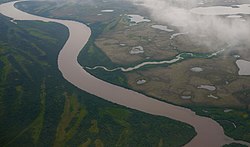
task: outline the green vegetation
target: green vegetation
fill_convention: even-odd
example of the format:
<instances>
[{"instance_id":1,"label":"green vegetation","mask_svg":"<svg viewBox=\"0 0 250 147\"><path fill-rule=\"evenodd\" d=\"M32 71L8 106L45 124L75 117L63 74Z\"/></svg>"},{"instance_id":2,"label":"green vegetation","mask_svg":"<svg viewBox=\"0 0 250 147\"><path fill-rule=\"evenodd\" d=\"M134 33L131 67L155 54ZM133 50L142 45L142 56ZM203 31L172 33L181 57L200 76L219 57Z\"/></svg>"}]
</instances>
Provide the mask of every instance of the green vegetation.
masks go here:
<instances>
[{"instance_id":1,"label":"green vegetation","mask_svg":"<svg viewBox=\"0 0 250 147\"><path fill-rule=\"evenodd\" d=\"M77 131L77 130L79 127L80 123L87 114L87 110L79 105L79 104L76 97L74 96L68 96L66 93L65 95L66 99L65 100L64 112L63 113L61 116L61 119L57 128L57 131L55 140L54 145L55 146L61 147L61 146L65 145L66 142L70 140Z\"/></svg>"},{"instance_id":2,"label":"green vegetation","mask_svg":"<svg viewBox=\"0 0 250 147\"><path fill-rule=\"evenodd\" d=\"M137 10L137 8L127 1L112 1L112 3L108 2L104 2L101 0L92 0L91 2L87 1L78 1L77 3L71 2L63 2L59 3L54 1L29 2L29 1L18 4L18 8L26 11L30 13L34 13L43 16L57 18L72 20L76 20L80 22L88 23L92 23L108 21L119 16L121 12L122 13L129 13L132 11ZM111 9L115 11L117 13L110 13L107 15L103 14L105 15L100 16L97 14L103 13L100 11L105 9Z\"/></svg>"},{"instance_id":3,"label":"green vegetation","mask_svg":"<svg viewBox=\"0 0 250 147\"><path fill-rule=\"evenodd\" d=\"M233 143L231 144L225 145L222 147L248 147L246 145L242 145L237 143Z\"/></svg>"},{"instance_id":4,"label":"green vegetation","mask_svg":"<svg viewBox=\"0 0 250 147\"><path fill-rule=\"evenodd\" d=\"M237 91L232 94L241 102L245 104L246 104L246 110L247 108L250 112L250 89L244 89Z\"/></svg>"},{"instance_id":5,"label":"green vegetation","mask_svg":"<svg viewBox=\"0 0 250 147\"><path fill-rule=\"evenodd\" d=\"M128 76L119 71L113 72L107 72L101 69L87 71L99 78L115 84L137 90L141 92L146 92L142 89L138 89L142 87L142 85L131 86L132 82L141 77L146 78L148 82L154 78L154 85L145 84L145 89L149 89L154 88L164 93L159 96L159 92L153 95L151 90L150 96L159 97L168 95L168 101L189 107L201 115L213 118L223 126L227 135L236 139L250 141L250 114L248 106L249 104L249 89L238 90L244 82L247 86L248 79L244 77L239 78L235 76L235 69L231 64L234 59L221 57L210 60L194 60L189 56L183 56L189 59L177 65L168 69L166 65L157 66L161 68L150 68L155 66L151 66L143 67L141 71L137 71ZM72 10L73 6L63 6L59 8L52 9L53 5L39 9L35 9L40 6L33 3L26 4L32 8L29 12L34 12L40 15L63 18L68 18L85 22L89 22L93 33L86 47L82 51L78 59L80 63L83 67L93 67L97 65L103 65L108 68L113 68L119 66L120 62L115 62L108 55L103 48L101 50L97 45L96 38L105 38L103 43L108 39L112 42L115 41L128 44L135 40L146 45L157 45L167 49L167 51L150 46L147 50L154 50L152 58L146 61L152 60L157 61L162 60L162 57L170 59L182 52L194 52L197 58L207 58L206 54L203 52L207 50L189 43L191 41L182 36L178 37L173 43L168 42L169 34L165 35L159 34L157 42L148 41L149 38L155 38L155 32L149 31L147 27L151 27L146 25L131 27L127 39L123 33L124 31L118 30L122 27L117 24L120 20L120 16L105 17L105 19L92 15L92 11L76 10ZM119 134L115 134L118 136L116 144L119 145L129 141L131 133L131 126L127 121L133 115L124 109L104 108L102 107L95 111L100 113L92 115L100 117L107 115L112 118L112 123L122 127ZM193 95L195 90L197 93L197 82L202 81L209 84L214 84L220 86L216 94L222 94L223 100L215 100L207 98L208 91L198 93L194 100L189 101L180 99L180 95L185 92ZM96 118L91 118L88 123L87 132L96 136L102 132L100 124L103 124L104 120L101 121ZM94 138L87 135L81 143L82 146L87 146L91 144L96 144L101 146L104 141L99 136ZM126 62L125 66L139 63L146 57L140 58L134 57L128 56L117 56L122 62L124 57ZM195 66L201 66L206 68L203 74L190 73L190 68ZM226 113L223 111L230 105L239 105L238 101L235 100L235 96L245 107L238 108L232 107L233 111ZM164 138L158 136L158 141L157 145L166 147ZM70 16L65 16L62 10L66 10L68 8L66 12L72 12ZM107 48L113 47L115 52L118 46L113 46L111 42ZM232 84L231 88L224 86L226 81ZM117 130L118 127L108 126L109 130ZM126 55L129 50L118 50L120 55L122 51ZM156 86L163 87L170 87L166 90L161 90ZM233 90L237 90L232 95L224 96ZM98 12L106 7L104 6L99 8ZM130 13L136 12L132 7ZM9 68L5 67L4 71L8 72ZM218 103L219 107L215 107L214 103ZM162 82L171 85L162 85ZM159 56L155 60L153 56ZM180 84L185 87L178 87ZM91 19L86 15L91 15ZM148 69L153 69L151 73ZM171 86L174 90L170 91ZM142 130L139 134L146 131ZM192 83L186 83L187 80ZM229 146L235 146L234 143ZM77 16L85 16L80 18ZM221 58L226 59L221 61ZM89 110L87 115L90 115ZM5 77L5 75L0 77Z\"/></svg>"},{"instance_id":6,"label":"green vegetation","mask_svg":"<svg viewBox=\"0 0 250 147\"><path fill-rule=\"evenodd\" d=\"M146 114L107 102L76 88L65 80L57 67L57 57L59 52L67 38L68 34L67 30L64 26L53 23L49 23L28 21L17 21L17 25L9 21L9 19L0 15L0 76L1 80L0 85L0 138L1 146L105 146L156 146L159 144L163 146L182 146L193 138L195 133L192 127L182 123L165 118Z\"/></svg>"},{"instance_id":7,"label":"green vegetation","mask_svg":"<svg viewBox=\"0 0 250 147\"><path fill-rule=\"evenodd\" d=\"M245 109L238 109L232 112L225 113L223 108L218 108L207 108L209 113L204 114L204 113L199 115L204 115L213 119L219 122L223 127L225 131L226 135L234 138L235 139L244 140L250 142L250 130L247 128L250 128L250 114L249 110ZM93 37L90 42L94 48L85 48L80 55L79 60L83 67L88 66L93 67L97 65L103 65L106 67L112 69L121 65L115 65L115 63L107 59L107 55L100 50L95 44ZM108 72L104 70L100 69L92 70L87 71L95 76L107 81L124 87L132 88L134 87L129 87L128 82L127 84L127 79L123 72L118 71L112 72ZM249 90L240 91L235 93L238 99L242 101L244 104L249 105ZM209 59L210 54L204 53L193 53L193 56L190 56L190 54L183 54L182 57L186 59L195 58L204 58ZM84 62L95 58L96 55L98 57L94 64L90 62ZM199 107L195 106L191 106L190 108L199 113ZM154 65L150 66L150 65L139 70L147 70L148 68L155 67ZM92 49L90 54L86 53L88 50ZM107 26L114 25L112 21ZM169 65L159 65L164 68ZM92 28L95 34L96 28ZM125 125L122 121L118 123ZM232 122L238 127L235 128ZM120 78L122 82L118 82ZM94 35L95 38L99 36ZM96 33L100 34L101 32ZM100 26L97 28L101 28ZM143 91L139 91L143 93ZM102 28L108 28L104 27ZM189 105L184 105L187 106ZM207 106L202 106L205 107Z\"/></svg>"},{"instance_id":8,"label":"green vegetation","mask_svg":"<svg viewBox=\"0 0 250 147\"><path fill-rule=\"evenodd\" d=\"M199 110L200 107L196 106L189 107L200 114L198 115L204 115L213 119L219 122L223 127L225 131L226 135L234 138L235 139L244 140L250 142L250 130L247 128L250 128L250 114L249 110L245 109L239 109L232 111L234 112L225 113L223 108L207 108L203 105L204 109L208 109L209 114ZM79 57L80 64L84 67L88 66L93 67L97 65L103 65L106 67L111 69L120 66L110 61L106 54L102 52L102 50L97 47L94 42L94 38L99 36L94 34L99 34L102 32L96 32L97 29L94 27L92 29L94 33L88 45L92 44L92 47L86 48L82 51ZM128 86L127 79L123 72L118 71L112 72L108 72L102 69L97 69L95 70L88 70L91 74L104 80L124 87L133 88ZM249 90L242 91L235 93L236 96L247 105L249 104L249 98L248 93L249 95ZM190 56L190 54L185 54L181 57L188 59L193 58L209 58L209 54L201 53L193 53L194 56ZM141 69L142 70L146 70L149 68L155 66L148 66ZM232 125L232 121L237 126L236 128ZM96 57L99 57L95 60L90 60ZM161 67L166 67L166 65L161 65ZM119 123L125 125L122 121ZM98 28L102 28L98 23L99 27ZM101 25L105 28L105 26ZM144 91L139 91L142 92ZM189 105L184 105L187 106Z\"/></svg>"},{"instance_id":9,"label":"green vegetation","mask_svg":"<svg viewBox=\"0 0 250 147\"><path fill-rule=\"evenodd\" d=\"M250 112L246 110L242 109L233 109L214 108L199 107L195 107L192 109L198 113L198 114L203 116L210 117L215 120L224 128L225 132L225 134L237 140L244 140L248 142L250 142L250 130L247 128L250 128Z\"/></svg>"},{"instance_id":10,"label":"green vegetation","mask_svg":"<svg viewBox=\"0 0 250 147\"><path fill-rule=\"evenodd\" d=\"M97 23L93 24L90 26L92 31L92 33L88 43L87 44L80 53L78 57L78 60L80 64L84 67L88 66L89 67L93 67L101 64L102 66L103 64L108 68L114 68L118 66L118 65L112 62L105 54L102 50L95 45L95 40L103 31L108 29L109 27L109 23L107 22L105 23ZM101 79L109 82L115 84L122 86L127 87L126 78L122 71L116 71L111 73L101 69L96 69L98 70L86 70L90 73Z\"/></svg>"},{"instance_id":11,"label":"green vegetation","mask_svg":"<svg viewBox=\"0 0 250 147\"><path fill-rule=\"evenodd\" d=\"M46 24L42 22L19 21L17 25L11 22L5 16L4 18L1 14L0 19L1 24L0 29L1 33L0 48L1 50L0 59L2 66L0 75L1 79L0 86L1 92L0 101L1 105L0 128L1 136L0 141L2 146L18 146L18 144L23 144L23 146L30 146L33 144L39 144L44 143L44 145L49 144L53 139L53 135L51 135L54 131L63 108L63 99L59 96L61 95L56 86L54 80L58 81L63 80L59 71L55 68L57 65L56 56L67 38L67 31L63 26L50 23ZM52 38L57 38L56 41L44 43L44 34L30 35L32 34L28 28L39 29ZM59 32L55 33L57 29Z\"/></svg>"}]
</instances>

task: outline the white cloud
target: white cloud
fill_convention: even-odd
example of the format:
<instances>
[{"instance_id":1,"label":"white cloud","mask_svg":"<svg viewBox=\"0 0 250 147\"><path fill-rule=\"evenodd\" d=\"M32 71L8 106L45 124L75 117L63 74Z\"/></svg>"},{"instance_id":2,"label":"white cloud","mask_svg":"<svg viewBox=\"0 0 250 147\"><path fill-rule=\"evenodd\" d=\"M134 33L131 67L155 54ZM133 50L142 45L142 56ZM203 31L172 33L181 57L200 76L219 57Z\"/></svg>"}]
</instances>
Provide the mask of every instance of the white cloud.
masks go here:
<instances>
[{"instance_id":1,"label":"white cloud","mask_svg":"<svg viewBox=\"0 0 250 147\"><path fill-rule=\"evenodd\" d=\"M197 6L198 2L197 0L129 0L135 3L139 4L149 9L153 18L158 21L169 24L177 25L179 31L184 32L189 32L193 39L193 40L202 42L212 48L213 47L218 46L218 43L223 44L227 44L233 46L240 46L238 45L250 47L250 21L240 21L236 19L230 19L225 17L217 16L204 16L192 14L189 9L193 7ZM207 36L206 39L201 39L200 36Z\"/></svg>"}]
</instances>

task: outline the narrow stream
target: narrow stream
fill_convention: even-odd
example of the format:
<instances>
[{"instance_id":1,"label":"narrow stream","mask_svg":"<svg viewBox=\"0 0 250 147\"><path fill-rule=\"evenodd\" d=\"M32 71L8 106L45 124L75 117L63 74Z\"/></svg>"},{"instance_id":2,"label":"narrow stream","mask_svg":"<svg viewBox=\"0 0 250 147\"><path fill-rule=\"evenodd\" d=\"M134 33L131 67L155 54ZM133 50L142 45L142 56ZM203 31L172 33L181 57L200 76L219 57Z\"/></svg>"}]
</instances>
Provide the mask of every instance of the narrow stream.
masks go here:
<instances>
[{"instance_id":1,"label":"narrow stream","mask_svg":"<svg viewBox=\"0 0 250 147\"><path fill-rule=\"evenodd\" d=\"M124 72L127 72L139 69L142 67L149 65L158 65L167 64L171 64L190 58L211 58L218 55L220 53L224 51L226 49L222 49L218 51L210 54L203 54L205 55L190 53L182 53L178 55L174 58L170 60L156 61L144 62L139 64L132 67L125 68L123 67L117 67L112 69L108 69L107 67L99 65L94 67L85 67L86 69L93 70L98 69L102 69L106 71L111 72L115 71L120 70Z\"/></svg>"}]
</instances>

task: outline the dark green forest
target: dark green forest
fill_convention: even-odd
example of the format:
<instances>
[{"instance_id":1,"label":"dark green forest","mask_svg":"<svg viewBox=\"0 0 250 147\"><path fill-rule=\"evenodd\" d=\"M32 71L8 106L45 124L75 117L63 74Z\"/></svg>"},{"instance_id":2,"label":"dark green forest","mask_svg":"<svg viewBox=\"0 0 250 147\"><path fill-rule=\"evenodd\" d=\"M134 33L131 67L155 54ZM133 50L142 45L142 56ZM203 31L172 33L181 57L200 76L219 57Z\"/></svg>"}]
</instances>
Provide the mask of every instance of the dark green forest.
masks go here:
<instances>
[{"instance_id":1,"label":"dark green forest","mask_svg":"<svg viewBox=\"0 0 250 147\"><path fill-rule=\"evenodd\" d=\"M195 132L192 127L182 123L165 118L146 114L107 102L103 100L78 89L65 80L57 67L57 56L68 36L68 32L66 28L60 24L29 21L17 21L17 25L7 18L1 15L0 20L0 76L1 80L0 85L0 138L1 146L81 146L182 146L194 137Z\"/></svg>"}]
</instances>

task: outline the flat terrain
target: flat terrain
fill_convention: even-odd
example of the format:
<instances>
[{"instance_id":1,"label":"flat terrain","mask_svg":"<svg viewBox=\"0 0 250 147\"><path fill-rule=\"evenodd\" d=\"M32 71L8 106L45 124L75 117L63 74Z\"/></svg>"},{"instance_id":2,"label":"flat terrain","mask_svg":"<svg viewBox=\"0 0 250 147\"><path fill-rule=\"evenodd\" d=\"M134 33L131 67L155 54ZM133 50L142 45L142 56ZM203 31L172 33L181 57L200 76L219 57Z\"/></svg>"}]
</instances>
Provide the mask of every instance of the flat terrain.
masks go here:
<instances>
[{"instance_id":1,"label":"flat terrain","mask_svg":"<svg viewBox=\"0 0 250 147\"><path fill-rule=\"evenodd\" d=\"M6 17L0 15L0 90L0 138L1 146L9 146L9 147L22 146L96 146L100 147L105 146L144 146L148 145L157 146L181 146L185 144L193 138L195 134L194 129L188 125L162 117L152 116L107 102L74 87L63 78L57 66L57 57L60 50L68 37L68 31L64 26L53 23L49 23L29 21L16 21L12 22Z\"/></svg>"},{"instance_id":2,"label":"flat terrain","mask_svg":"<svg viewBox=\"0 0 250 147\"><path fill-rule=\"evenodd\" d=\"M250 78L246 76L238 76L238 69L235 63L237 59L237 55L245 59L249 59L249 51L243 47L241 51L227 50L222 54L212 58L206 59L199 58L189 59L169 66L167 65L147 67L126 73L124 73L127 77L129 86L137 90L152 96L171 102L178 104L187 104L191 103L198 104L207 104L213 106L243 106L248 107L249 103L246 103L248 97L242 98L246 100L244 101L234 94L243 89L250 89ZM177 36L173 39L169 39L174 32L160 31L150 27L153 23L143 23L133 26L129 26L128 18L124 16L118 18L115 20L116 26L110 31L105 31L95 40L95 45L103 51L108 56L111 61L119 66L128 67L133 66L146 61L155 61L168 60L183 52L200 53L204 53L211 54L222 49L223 48L208 49L208 47L197 44L184 35ZM137 46L142 46L144 50L144 53L131 54L130 51ZM211 85L217 88L213 91L201 89L197 89L201 85ZM193 98L186 100L181 99L182 95L188 94ZM136 82L141 79L147 79L147 83L140 85ZM203 72L197 72L190 70L196 67L202 68ZM213 95L218 98L209 98L208 95ZM102 65L106 66L107 64L100 63L96 65Z\"/></svg>"},{"instance_id":3,"label":"flat terrain","mask_svg":"<svg viewBox=\"0 0 250 147\"><path fill-rule=\"evenodd\" d=\"M72 19L87 23L91 27L93 34L88 44L81 53L79 57L79 61L83 67L94 67L100 65L112 69L118 67L130 67L146 61L159 61L172 59L177 55L181 53L194 53L202 55L198 57L188 57L181 61L173 64L165 64L154 66L146 66L137 70L126 72L119 71L109 72L102 69L88 70L91 74L109 82L135 90L161 100L188 107L194 110L198 113L212 118L219 122L225 129L226 134L234 138L250 141L250 116L250 76L238 76L238 69L235 62L239 57L246 60L250 60L250 50L245 46L237 46L231 47L225 44L215 43L218 45L211 47L207 46L201 41L195 41L192 37L187 34L178 35L175 33L186 33L180 32L175 27L170 24L163 24L152 19L146 10L134 6L125 2L124 6L120 9L118 3L104 2L98 1L96 5L86 5L83 3L78 5L79 9L73 9L76 5L73 3L59 5L54 3L46 5L49 7L41 7L34 3L27 3L19 6L23 9L27 9L33 13L54 17ZM136 24L130 22L127 14L138 14L152 20L149 22L144 22ZM164 31L150 27L156 24L162 24L173 30L172 32ZM131 54L131 49L139 46L143 47L143 52L136 54ZM205 58L203 54L208 55L221 50L223 48L226 50L210 58ZM101 11L115 8L113 13L100 13ZM201 69L201 71L191 70L195 68ZM249 15L244 17L249 20ZM145 82L137 84L142 80ZM217 41L215 37L213 42Z\"/></svg>"}]
</instances>

